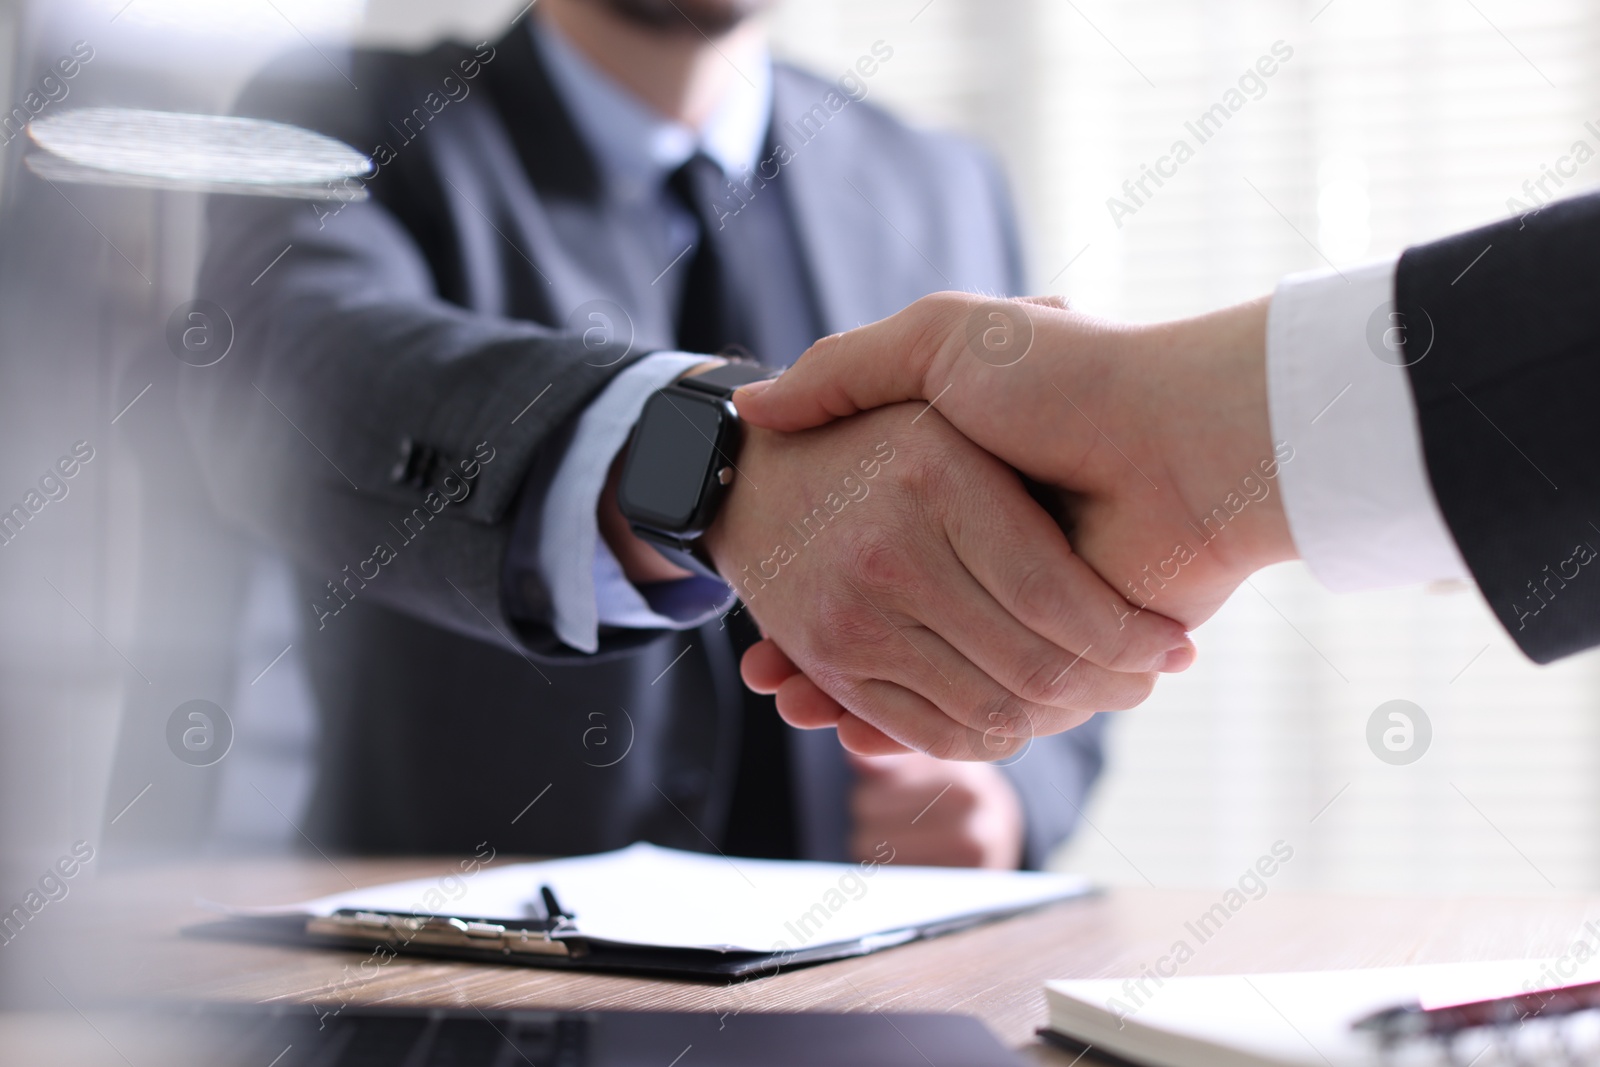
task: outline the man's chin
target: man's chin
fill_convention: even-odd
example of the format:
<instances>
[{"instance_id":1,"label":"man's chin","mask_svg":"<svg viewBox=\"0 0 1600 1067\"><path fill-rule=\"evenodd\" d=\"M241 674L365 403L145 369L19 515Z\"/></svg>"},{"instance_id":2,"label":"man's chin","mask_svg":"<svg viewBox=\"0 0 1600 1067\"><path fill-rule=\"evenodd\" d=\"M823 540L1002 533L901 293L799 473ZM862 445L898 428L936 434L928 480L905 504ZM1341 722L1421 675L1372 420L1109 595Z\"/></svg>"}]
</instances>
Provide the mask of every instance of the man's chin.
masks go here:
<instances>
[{"instance_id":1,"label":"man's chin","mask_svg":"<svg viewBox=\"0 0 1600 1067\"><path fill-rule=\"evenodd\" d=\"M718 37L730 32L750 18L771 8L777 0L596 0L618 15L636 25L660 32L679 32L703 34L708 37Z\"/></svg>"}]
</instances>

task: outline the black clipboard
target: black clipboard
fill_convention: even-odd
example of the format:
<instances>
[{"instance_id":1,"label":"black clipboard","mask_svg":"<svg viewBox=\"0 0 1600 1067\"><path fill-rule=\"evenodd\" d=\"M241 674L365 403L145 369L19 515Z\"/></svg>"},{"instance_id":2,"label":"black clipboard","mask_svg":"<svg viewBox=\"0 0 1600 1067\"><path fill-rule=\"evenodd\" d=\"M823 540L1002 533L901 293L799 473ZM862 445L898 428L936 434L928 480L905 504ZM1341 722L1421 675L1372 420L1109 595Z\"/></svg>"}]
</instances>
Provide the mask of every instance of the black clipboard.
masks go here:
<instances>
[{"instance_id":1,"label":"black clipboard","mask_svg":"<svg viewBox=\"0 0 1600 1067\"><path fill-rule=\"evenodd\" d=\"M733 982L777 974L790 969L859 956L1008 918L1057 903L1049 901L876 934L861 938L775 952L762 952L624 944L586 936L574 916L559 906L548 887L541 888L547 915L519 920L346 909L322 917L297 914L234 917L185 929L185 935L361 950L474 962L644 975L716 982Z\"/></svg>"}]
</instances>

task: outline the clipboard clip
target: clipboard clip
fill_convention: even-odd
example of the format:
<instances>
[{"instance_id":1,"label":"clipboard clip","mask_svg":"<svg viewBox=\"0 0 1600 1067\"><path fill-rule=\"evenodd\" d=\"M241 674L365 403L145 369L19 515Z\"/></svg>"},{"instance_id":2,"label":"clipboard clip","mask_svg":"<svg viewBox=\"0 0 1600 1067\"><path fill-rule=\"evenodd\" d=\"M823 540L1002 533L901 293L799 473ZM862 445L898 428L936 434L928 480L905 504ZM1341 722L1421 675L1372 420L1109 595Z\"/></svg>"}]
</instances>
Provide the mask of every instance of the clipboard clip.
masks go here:
<instances>
[{"instance_id":1,"label":"clipboard clip","mask_svg":"<svg viewBox=\"0 0 1600 1067\"><path fill-rule=\"evenodd\" d=\"M547 916L525 920L505 921L354 908L340 909L327 916L313 916L307 920L305 933L311 937L378 945L401 951L413 944L439 948L499 952L506 955L525 954L572 957L586 955L585 946L562 939L579 936L572 914L561 908L549 886L541 886L541 896Z\"/></svg>"}]
</instances>

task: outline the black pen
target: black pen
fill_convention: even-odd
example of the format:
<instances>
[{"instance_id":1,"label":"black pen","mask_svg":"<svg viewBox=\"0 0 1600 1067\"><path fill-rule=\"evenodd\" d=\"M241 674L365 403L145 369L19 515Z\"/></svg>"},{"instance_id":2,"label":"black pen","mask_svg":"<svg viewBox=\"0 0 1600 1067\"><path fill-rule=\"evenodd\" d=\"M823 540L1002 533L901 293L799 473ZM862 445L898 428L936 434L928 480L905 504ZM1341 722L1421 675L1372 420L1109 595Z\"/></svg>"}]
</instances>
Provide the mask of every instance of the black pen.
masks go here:
<instances>
[{"instance_id":1,"label":"black pen","mask_svg":"<svg viewBox=\"0 0 1600 1067\"><path fill-rule=\"evenodd\" d=\"M1374 1013L1352 1024L1353 1028L1374 1034L1381 1040L1392 1041L1416 1037L1447 1035L1477 1027L1500 1027L1522 1023L1534 1018L1560 1016L1600 1008L1600 983L1584 983L1428 1009L1418 1004L1402 1005Z\"/></svg>"},{"instance_id":2,"label":"black pen","mask_svg":"<svg viewBox=\"0 0 1600 1067\"><path fill-rule=\"evenodd\" d=\"M565 910L559 903L551 887L547 884L542 884L539 889L547 919L553 921L560 919L571 919L576 917L572 913Z\"/></svg>"}]
</instances>

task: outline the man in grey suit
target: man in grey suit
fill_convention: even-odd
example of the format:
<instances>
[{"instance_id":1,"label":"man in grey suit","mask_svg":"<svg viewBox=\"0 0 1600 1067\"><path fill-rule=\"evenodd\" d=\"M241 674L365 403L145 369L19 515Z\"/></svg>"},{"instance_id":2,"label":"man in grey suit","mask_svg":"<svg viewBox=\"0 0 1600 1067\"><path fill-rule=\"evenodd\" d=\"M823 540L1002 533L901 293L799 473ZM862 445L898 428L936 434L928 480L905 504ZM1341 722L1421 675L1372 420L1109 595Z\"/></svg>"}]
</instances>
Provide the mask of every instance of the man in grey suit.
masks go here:
<instances>
[{"instance_id":1,"label":"man in grey suit","mask_svg":"<svg viewBox=\"0 0 1600 1067\"><path fill-rule=\"evenodd\" d=\"M314 205L236 198L213 203L201 295L224 307L238 330L230 357L186 372L185 405L212 493L225 513L290 556L305 578L305 649L323 727L307 834L322 849L409 851L589 852L639 841L737 854L845 860L890 844L900 862L1037 866L1069 832L1101 761L1098 711L1137 704L1183 633L1164 619L1065 610L1097 595L1112 609L1117 596L1081 565L1018 478L927 410L888 409L803 436L750 435L733 490L707 539L716 567L752 601L744 611L723 581L682 570L633 534L615 504L618 469L639 411L654 391L718 363L702 354L743 349L771 367L788 365L817 337L874 320L933 290L1023 291L1009 201L989 159L958 140L909 130L864 100L895 48L879 40L833 83L769 61L756 15L770 0L546 0L498 41L413 55L309 53L280 62L247 92L241 111L319 129L371 154L378 172L342 199ZM832 732L794 731L739 681L738 656L760 637L749 611L791 651L811 649L836 665L831 682L888 726L842 740L859 753L919 747L918 718L932 710L966 722L967 748L937 755L1005 757L1003 765L850 757ZM844 478L866 487L825 531L791 528ZM798 558L773 565L773 543L792 529L804 540ZM956 612L957 594L982 585L993 598Z\"/></svg>"}]
</instances>

